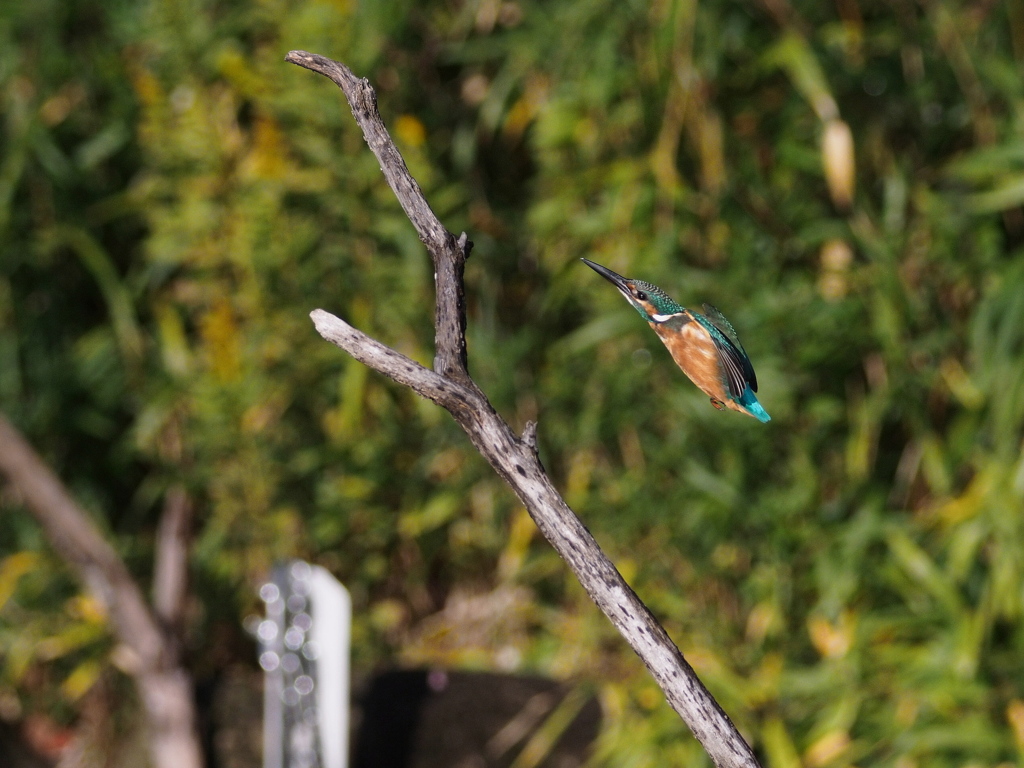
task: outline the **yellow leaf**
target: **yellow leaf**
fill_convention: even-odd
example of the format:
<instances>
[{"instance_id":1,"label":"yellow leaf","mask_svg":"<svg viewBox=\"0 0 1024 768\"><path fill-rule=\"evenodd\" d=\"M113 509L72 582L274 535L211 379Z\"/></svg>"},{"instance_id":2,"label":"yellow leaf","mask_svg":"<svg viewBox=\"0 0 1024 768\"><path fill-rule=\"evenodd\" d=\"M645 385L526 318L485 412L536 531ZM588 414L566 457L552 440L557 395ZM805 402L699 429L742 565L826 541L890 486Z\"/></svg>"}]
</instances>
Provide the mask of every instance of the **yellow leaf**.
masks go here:
<instances>
[{"instance_id":1,"label":"yellow leaf","mask_svg":"<svg viewBox=\"0 0 1024 768\"><path fill-rule=\"evenodd\" d=\"M827 733L816 740L807 750L805 754L807 764L816 768L827 765L848 749L850 745L850 738L846 731L835 730Z\"/></svg>"},{"instance_id":2,"label":"yellow leaf","mask_svg":"<svg viewBox=\"0 0 1024 768\"><path fill-rule=\"evenodd\" d=\"M995 479L995 473L989 469L984 469L977 473L963 493L959 496L948 501L938 509L937 516L946 526L954 526L962 523L978 515L984 508L987 501L994 496L997 486Z\"/></svg>"},{"instance_id":3,"label":"yellow leaf","mask_svg":"<svg viewBox=\"0 0 1024 768\"><path fill-rule=\"evenodd\" d=\"M768 602L762 602L753 607L747 618L746 635L748 641L757 644L763 641L768 634L779 622L778 612L773 604Z\"/></svg>"},{"instance_id":4,"label":"yellow leaf","mask_svg":"<svg viewBox=\"0 0 1024 768\"><path fill-rule=\"evenodd\" d=\"M154 308L159 335L161 356L166 370L175 376L180 377L188 375L191 368L191 353L184 325L179 314L173 306L168 303L161 303Z\"/></svg>"},{"instance_id":5,"label":"yellow leaf","mask_svg":"<svg viewBox=\"0 0 1024 768\"><path fill-rule=\"evenodd\" d=\"M100 676L102 669L101 665L95 660L87 660L77 666L64 681L61 687L64 694L72 700L77 700L89 690Z\"/></svg>"},{"instance_id":6,"label":"yellow leaf","mask_svg":"<svg viewBox=\"0 0 1024 768\"><path fill-rule=\"evenodd\" d=\"M20 578L33 569L39 563L39 557L37 553L27 551L23 551L8 556L0 561L0 610L10 600L17 588Z\"/></svg>"},{"instance_id":7,"label":"yellow leaf","mask_svg":"<svg viewBox=\"0 0 1024 768\"><path fill-rule=\"evenodd\" d=\"M787 72L793 85L808 102L821 120L825 121L838 117L838 107L831 93L824 71L810 45L800 34L788 33L776 46L770 50L767 57L768 63L778 65Z\"/></svg>"},{"instance_id":8,"label":"yellow leaf","mask_svg":"<svg viewBox=\"0 0 1024 768\"><path fill-rule=\"evenodd\" d=\"M270 179L282 178L287 170L287 150L284 136L277 124L273 119L265 115L259 115L256 120L253 129L252 146L245 163L245 169L257 178Z\"/></svg>"},{"instance_id":9,"label":"yellow leaf","mask_svg":"<svg viewBox=\"0 0 1024 768\"><path fill-rule=\"evenodd\" d=\"M397 118L395 125L395 134L400 142L413 147L420 147L426 142L426 131L422 121L411 115L402 115Z\"/></svg>"},{"instance_id":10,"label":"yellow leaf","mask_svg":"<svg viewBox=\"0 0 1024 768\"><path fill-rule=\"evenodd\" d=\"M499 559L498 571L503 581L514 579L522 566L532 540L537 530L532 519L524 508L520 507L513 516L511 521L507 543Z\"/></svg>"},{"instance_id":11,"label":"yellow leaf","mask_svg":"<svg viewBox=\"0 0 1024 768\"><path fill-rule=\"evenodd\" d=\"M88 623L79 621L71 624L61 631L38 642L35 647L35 654L38 659L49 660L59 658L97 641L105 636L105 625L101 623Z\"/></svg>"},{"instance_id":12,"label":"yellow leaf","mask_svg":"<svg viewBox=\"0 0 1024 768\"><path fill-rule=\"evenodd\" d=\"M768 758L768 763L775 768L801 768L802 764L798 753L785 725L779 717L769 717L762 728L761 737L765 752Z\"/></svg>"},{"instance_id":13,"label":"yellow leaf","mask_svg":"<svg viewBox=\"0 0 1024 768\"><path fill-rule=\"evenodd\" d=\"M841 658L846 655L852 645L854 629L854 622L849 612L843 612L835 624L828 622L825 618L818 616L811 617L808 621L808 629L813 645L824 658Z\"/></svg>"},{"instance_id":14,"label":"yellow leaf","mask_svg":"<svg viewBox=\"0 0 1024 768\"><path fill-rule=\"evenodd\" d=\"M637 700L640 706L647 710L652 710L661 705L664 699L663 695L660 689L652 685L644 685L637 694Z\"/></svg>"},{"instance_id":15,"label":"yellow leaf","mask_svg":"<svg viewBox=\"0 0 1024 768\"><path fill-rule=\"evenodd\" d=\"M966 407L972 410L977 410L984 405L985 395L973 381L958 360L953 357L945 357L940 364L940 372L951 393Z\"/></svg>"},{"instance_id":16,"label":"yellow leaf","mask_svg":"<svg viewBox=\"0 0 1024 768\"><path fill-rule=\"evenodd\" d=\"M222 381L228 381L238 377L241 366L241 355L238 329L232 308L227 300L221 300L210 310L202 320L201 331L206 347L209 364L217 378Z\"/></svg>"},{"instance_id":17,"label":"yellow leaf","mask_svg":"<svg viewBox=\"0 0 1024 768\"><path fill-rule=\"evenodd\" d=\"M79 617L88 623L97 624L105 624L107 615L105 607L101 602L91 595L85 594L80 594L69 600L67 606L68 612L70 615Z\"/></svg>"},{"instance_id":18,"label":"yellow leaf","mask_svg":"<svg viewBox=\"0 0 1024 768\"><path fill-rule=\"evenodd\" d=\"M166 96L157 79L150 71L140 67L134 67L132 73L132 82L137 97L144 107L151 108L160 106L164 103Z\"/></svg>"},{"instance_id":19,"label":"yellow leaf","mask_svg":"<svg viewBox=\"0 0 1024 768\"><path fill-rule=\"evenodd\" d=\"M1024 702L1018 699L1012 699L1007 707L1006 716L1011 727L1018 750L1024 752Z\"/></svg>"}]
</instances>

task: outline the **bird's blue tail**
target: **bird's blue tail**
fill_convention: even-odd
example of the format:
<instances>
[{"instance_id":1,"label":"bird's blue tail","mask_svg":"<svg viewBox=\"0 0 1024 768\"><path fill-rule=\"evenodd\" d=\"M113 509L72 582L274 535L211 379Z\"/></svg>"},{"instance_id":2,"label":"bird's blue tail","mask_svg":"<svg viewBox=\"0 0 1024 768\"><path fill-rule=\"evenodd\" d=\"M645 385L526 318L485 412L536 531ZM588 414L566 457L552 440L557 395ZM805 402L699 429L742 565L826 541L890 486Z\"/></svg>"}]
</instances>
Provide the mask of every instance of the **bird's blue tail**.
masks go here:
<instances>
[{"instance_id":1,"label":"bird's blue tail","mask_svg":"<svg viewBox=\"0 0 1024 768\"><path fill-rule=\"evenodd\" d=\"M748 385L739 402L749 414L753 416L763 423L770 421L771 417L761 405Z\"/></svg>"}]
</instances>

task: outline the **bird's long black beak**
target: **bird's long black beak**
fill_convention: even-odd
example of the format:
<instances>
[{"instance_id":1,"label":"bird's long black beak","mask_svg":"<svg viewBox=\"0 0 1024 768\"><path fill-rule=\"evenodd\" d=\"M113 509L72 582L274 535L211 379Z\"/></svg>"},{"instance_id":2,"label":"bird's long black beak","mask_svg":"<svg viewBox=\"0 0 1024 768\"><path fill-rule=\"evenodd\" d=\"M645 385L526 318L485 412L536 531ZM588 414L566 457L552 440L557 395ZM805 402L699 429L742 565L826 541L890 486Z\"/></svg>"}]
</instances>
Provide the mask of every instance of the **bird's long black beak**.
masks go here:
<instances>
[{"instance_id":1,"label":"bird's long black beak","mask_svg":"<svg viewBox=\"0 0 1024 768\"><path fill-rule=\"evenodd\" d=\"M629 296L629 290L626 285L627 281L626 278L603 266L593 262L585 258L580 259L592 269L610 282L625 295Z\"/></svg>"}]
</instances>

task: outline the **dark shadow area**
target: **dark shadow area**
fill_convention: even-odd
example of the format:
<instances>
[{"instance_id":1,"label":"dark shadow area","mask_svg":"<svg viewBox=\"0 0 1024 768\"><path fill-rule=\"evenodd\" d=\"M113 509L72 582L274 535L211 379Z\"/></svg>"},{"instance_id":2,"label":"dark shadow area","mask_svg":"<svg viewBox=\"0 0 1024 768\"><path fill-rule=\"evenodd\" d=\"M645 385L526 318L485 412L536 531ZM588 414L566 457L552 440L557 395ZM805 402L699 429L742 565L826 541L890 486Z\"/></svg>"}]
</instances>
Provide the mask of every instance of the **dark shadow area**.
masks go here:
<instances>
[{"instance_id":1,"label":"dark shadow area","mask_svg":"<svg viewBox=\"0 0 1024 768\"><path fill-rule=\"evenodd\" d=\"M10 724L0 720L0 766L7 768L52 768L54 762L43 757L27 743L19 730Z\"/></svg>"},{"instance_id":2,"label":"dark shadow area","mask_svg":"<svg viewBox=\"0 0 1024 768\"><path fill-rule=\"evenodd\" d=\"M601 712L597 699L591 695L581 702L571 688L546 678L471 672L449 672L441 670L387 671L371 679L357 702L359 724L356 729L352 768L508 768L527 744L538 745L545 737L551 741L546 756L538 765L548 768L570 768L583 765L591 745L600 730Z\"/></svg>"}]
</instances>

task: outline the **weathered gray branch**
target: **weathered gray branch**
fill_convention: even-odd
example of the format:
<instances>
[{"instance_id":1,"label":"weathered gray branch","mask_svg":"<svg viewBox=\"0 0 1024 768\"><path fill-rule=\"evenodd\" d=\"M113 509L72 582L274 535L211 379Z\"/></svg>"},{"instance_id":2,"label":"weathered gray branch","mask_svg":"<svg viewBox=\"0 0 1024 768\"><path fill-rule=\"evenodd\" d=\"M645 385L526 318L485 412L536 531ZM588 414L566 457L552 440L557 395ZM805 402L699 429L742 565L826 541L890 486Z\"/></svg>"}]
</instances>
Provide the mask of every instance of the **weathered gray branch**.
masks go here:
<instances>
[{"instance_id":1,"label":"weathered gray branch","mask_svg":"<svg viewBox=\"0 0 1024 768\"><path fill-rule=\"evenodd\" d=\"M465 352L465 313L462 274L467 250L465 234L458 239L446 230L428 206L380 118L373 89L341 63L313 54L292 50L285 59L330 78L342 89L357 121L386 178L434 260L437 290L435 371L431 371L355 329L333 315L318 309L310 314L319 333L359 361L447 409L466 432L474 446L516 493L545 537L570 566L587 592L636 652L662 688L670 705L678 712L719 768L752 768L758 765L754 754L659 623L624 580L586 528L562 499L539 461L536 450L536 425L528 424L521 439L516 436L467 374Z\"/></svg>"},{"instance_id":2,"label":"weathered gray branch","mask_svg":"<svg viewBox=\"0 0 1024 768\"><path fill-rule=\"evenodd\" d=\"M395 193L402 207L433 259L437 299L435 314L435 370L475 388L467 373L465 332L464 265L472 245L464 235L457 239L444 227L431 209L380 118L375 93L367 80L358 78L345 65L322 56L293 50L285 60L326 76L335 82L346 96L353 114L388 183Z\"/></svg>"},{"instance_id":3,"label":"weathered gray branch","mask_svg":"<svg viewBox=\"0 0 1024 768\"><path fill-rule=\"evenodd\" d=\"M62 558L74 568L90 590L104 605L110 618L113 633L125 651L122 655L123 664L134 679L147 717L151 753L155 768L201 768L203 760L197 733L191 678L180 662L177 642L161 625L126 566L86 513L74 500L59 479L10 422L0 413L0 469L18 490L44 530L52 546Z\"/></svg>"}]
</instances>

